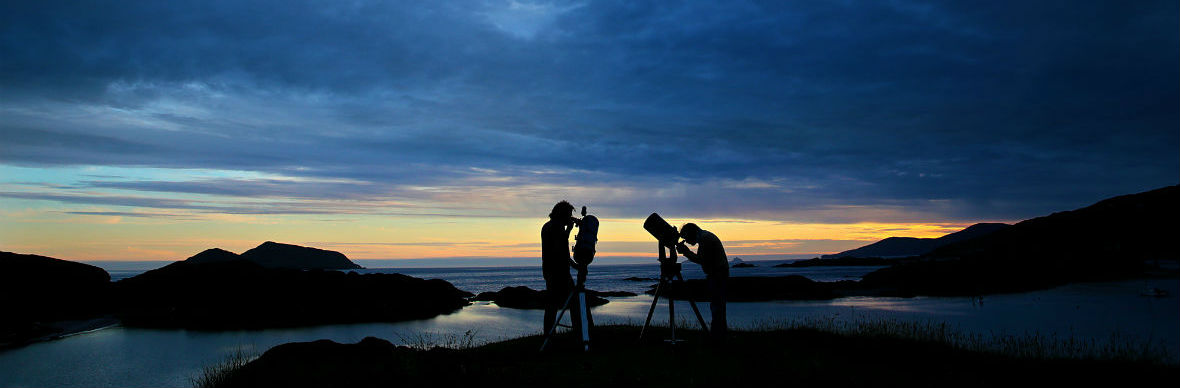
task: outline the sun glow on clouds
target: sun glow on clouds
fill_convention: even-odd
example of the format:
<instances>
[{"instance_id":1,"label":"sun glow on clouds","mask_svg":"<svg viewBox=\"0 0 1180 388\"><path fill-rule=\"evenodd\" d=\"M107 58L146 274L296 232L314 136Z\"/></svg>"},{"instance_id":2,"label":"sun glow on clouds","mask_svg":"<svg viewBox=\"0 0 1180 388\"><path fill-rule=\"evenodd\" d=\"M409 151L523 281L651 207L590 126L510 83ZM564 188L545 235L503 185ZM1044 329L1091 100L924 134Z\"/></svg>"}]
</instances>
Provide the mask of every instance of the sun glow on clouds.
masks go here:
<instances>
[{"instance_id":1,"label":"sun glow on clouds","mask_svg":"<svg viewBox=\"0 0 1180 388\"><path fill-rule=\"evenodd\" d=\"M5 215L3 248L87 260L179 260L213 246L240 252L268 240L302 244L337 250L357 259L377 259L449 257L526 257L539 255L539 229L554 198L569 198L577 204L588 204L601 218L599 256L642 256L652 253L652 241L642 228L642 216L610 217L629 212L623 204L672 199L692 189L685 187L650 191L637 187L573 186L520 182L521 177L481 168L471 179L438 186L377 186L373 183L343 179L322 179L240 171L94 167L26 168L3 166L0 170L0 211ZM888 236L936 237L967 226L961 223L899 222L810 223L738 218L685 218L672 211L663 214L676 225L693 221L722 237L732 255L783 254L823 254L847 249ZM756 189L782 186L747 180L721 184ZM835 208L846 217L856 217L854 208ZM62 244L62 236L70 236L68 244Z\"/></svg>"}]
</instances>

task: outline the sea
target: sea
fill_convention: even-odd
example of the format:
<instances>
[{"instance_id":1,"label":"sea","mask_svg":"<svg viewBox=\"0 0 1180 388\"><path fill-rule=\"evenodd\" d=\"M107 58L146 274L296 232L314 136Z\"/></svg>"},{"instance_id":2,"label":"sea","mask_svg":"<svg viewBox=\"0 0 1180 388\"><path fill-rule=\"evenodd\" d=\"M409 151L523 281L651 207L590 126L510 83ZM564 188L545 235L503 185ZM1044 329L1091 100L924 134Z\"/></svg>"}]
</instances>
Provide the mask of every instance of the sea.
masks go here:
<instances>
[{"instance_id":1,"label":"sea","mask_svg":"<svg viewBox=\"0 0 1180 388\"><path fill-rule=\"evenodd\" d=\"M537 334L541 331L542 311L501 308L490 302L476 302L453 313L429 319L394 323L347 324L260 330L208 331L129 328L117 325L13 349L0 350L0 387L189 387L205 368L222 362L236 354L257 355L282 343L327 339L350 344L372 335L398 344L450 346L470 342L477 344ZM941 325L969 335L994 336L1016 335L1079 340L1102 344L1110 342L1141 344L1165 351L1173 362L1180 353L1180 278L1071 284L1043 291L970 297L848 297L822 301L730 302L727 307L730 326L736 329L779 327L797 322L857 323L881 321ZM642 324L654 299L642 293L657 282L659 267L654 263L641 264L591 264L586 287L601 291L629 291L640 295L631 297L611 297L609 303L592 309L596 324ZM444 279L469 292L495 291L510 285L544 289L539 266L493 267L399 268L396 261L367 261L360 273L400 273L416 277ZM772 276L801 275L817 281L856 280L880 267L837 267L773 268L779 261L746 261L756 267L731 269L731 276ZM116 280L132 276L167 263L99 262ZM697 326L686 301L676 305L677 326ZM666 300L659 300L652 323L667 326L669 315ZM696 265L684 265L684 278L704 278ZM1144 290L1162 289L1168 296L1145 296ZM697 303L708 321L708 303ZM666 329L654 333L668 336Z\"/></svg>"}]
</instances>

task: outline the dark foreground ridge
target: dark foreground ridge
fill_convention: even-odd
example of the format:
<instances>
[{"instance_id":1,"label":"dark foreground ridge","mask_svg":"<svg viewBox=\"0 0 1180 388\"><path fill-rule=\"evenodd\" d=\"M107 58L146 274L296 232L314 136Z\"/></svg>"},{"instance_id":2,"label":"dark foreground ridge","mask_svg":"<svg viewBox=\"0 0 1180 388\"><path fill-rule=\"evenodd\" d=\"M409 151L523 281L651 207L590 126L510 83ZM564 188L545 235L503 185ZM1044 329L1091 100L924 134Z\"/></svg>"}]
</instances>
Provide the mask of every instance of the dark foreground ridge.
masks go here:
<instances>
[{"instance_id":1,"label":"dark foreground ridge","mask_svg":"<svg viewBox=\"0 0 1180 388\"><path fill-rule=\"evenodd\" d=\"M439 348L424 350L395 346L384 340L370 337L356 344L341 344L326 340L278 345L245 366L218 374L204 383L213 387L306 386L489 386L556 387L560 386L623 387L745 386L907 386L1000 386L1018 382L1032 386L1152 386L1177 380L1177 367L1128 362L1020 359L953 348L947 345L884 337L839 335L806 329L730 333L727 347L719 349L708 346L698 332L678 331L690 341L673 346L664 343L666 327L655 331L639 343L637 327L596 327L592 351L584 354L571 342L558 342L551 352L539 353L539 335L462 350Z\"/></svg>"}]
</instances>

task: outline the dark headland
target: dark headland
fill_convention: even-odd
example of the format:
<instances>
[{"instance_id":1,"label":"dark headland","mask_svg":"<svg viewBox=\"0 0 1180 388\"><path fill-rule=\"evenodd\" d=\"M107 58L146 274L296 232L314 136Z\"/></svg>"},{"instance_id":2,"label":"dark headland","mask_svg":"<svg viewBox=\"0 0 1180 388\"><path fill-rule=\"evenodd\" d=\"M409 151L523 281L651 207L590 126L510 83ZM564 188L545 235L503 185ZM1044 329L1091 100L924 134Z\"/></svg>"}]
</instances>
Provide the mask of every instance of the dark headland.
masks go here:
<instances>
[{"instance_id":1,"label":"dark headland","mask_svg":"<svg viewBox=\"0 0 1180 388\"><path fill-rule=\"evenodd\" d=\"M0 306L4 306L0 318L0 348L16 345L36 340L51 339L72 327L84 330L93 327L84 321L94 320L96 324L110 319L100 319L109 312L110 276L105 270L91 265L42 256L0 252Z\"/></svg>"},{"instance_id":2,"label":"dark headland","mask_svg":"<svg viewBox=\"0 0 1180 388\"><path fill-rule=\"evenodd\" d=\"M916 256L928 253L942 246L983 236L1005 229L1011 225L1000 223L977 223L959 231L936 238L890 237L862 247L834 254L821 256L822 259L851 258L894 258Z\"/></svg>"},{"instance_id":3,"label":"dark headland","mask_svg":"<svg viewBox=\"0 0 1180 388\"><path fill-rule=\"evenodd\" d=\"M892 296L947 295L969 296L1046 289L1074 282L1106 281L1145 277L1176 277L1176 271L1161 269L1159 262L1180 260L1180 252L1174 245L1174 224L1180 217L1180 186L1170 186L1146 192L1110 198L1086 207L1031 219L1009 226L1002 224L978 224L958 232L922 243L924 249L935 243L935 248L915 256L886 258L878 257L857 257L856 254L896 254L903 251L887 251L892 238L839 254L834 258L818 258L777 265L783 267L889 265L864 276L860 282L850 281L808 283L786 277L748 279L731 277L731 286L739 292L736 297L748 300L766 300L769 295L759 294L758 288L740 285L746 282L767 285L766 293L787 295L793 298L812 294L816 299L853 295L888 295ZM700 295L705 291L703 283L689 282L690 295ZM752 290L754 295L741 295L742 290Z\"/></svg>"}]
</instances>

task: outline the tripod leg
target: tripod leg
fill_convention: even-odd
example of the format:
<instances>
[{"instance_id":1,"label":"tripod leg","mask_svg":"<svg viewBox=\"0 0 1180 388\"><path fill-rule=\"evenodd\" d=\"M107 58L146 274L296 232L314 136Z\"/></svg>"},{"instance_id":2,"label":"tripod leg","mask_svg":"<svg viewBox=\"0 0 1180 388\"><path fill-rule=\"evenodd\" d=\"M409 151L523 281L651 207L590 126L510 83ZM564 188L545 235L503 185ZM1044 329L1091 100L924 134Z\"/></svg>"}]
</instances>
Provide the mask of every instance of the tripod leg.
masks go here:
<instances>
[{"instance_id":1,"label":"tripod leg","mask_svg":"<svg viewBox=\"0 0 1180 388\"><path fill-rule=\"evenodd\" d=\"M580 311L581 331L583 343L584 351L589 351L590 344L588 315L589 311L586 302L586 293L582 290L578 290L579 301L579 305L578 307Z\"/></svg>"},{"instance_id":2,"label":"tripod leg","mask_svg":"<svg viewBox=\"0 0 1180 388\"><path fill-rule=\"evenodd\" d=\"M671 331L671 343L674 344L676 343L676 331L675 314L674 299L668 296L669 316L669 324Z\"/></svg>"},{"instance_id":3,"label":"tripod leg","mask_svg":"<svg viewBox=\"0 0 1180 388\"><path fill-rule=\"evenodd\" d=\"M690 294L688 300L702 328L707 334L710 333L709 329L702 315L699 310L697 305ZM682 275L678 275L679 280L683 282L684 280Z\"/></svg>"},{"instance_id":4,"label":"tripod leg","mask_svg":"<svg viewBox=\"0 0 1180 388\"><path fill-rule=\"evenodd\" d=\"M639 339L642 339L645 332L649 325L660 296L662 288L664 287L665 282L661 276L661 279L657 286L654 296L653 301L650 307L644 324L641 330L640 334Z\"/></svg>"},{"instance_id":5,"label":"tripod leg","mask_svg":"<svg viewBox=\"0 0 1180 388\"><path fill-rule=\"evenodd\" d=\"M540 350L543 351L547 346L551 338L564 315L565 311L568 310L569 304L573 299L575 290L568 295L566 300L563 306L559 312L553 324L547 331L544 336L544 340L541 346Z\"/></svg>"}]
</instances>

